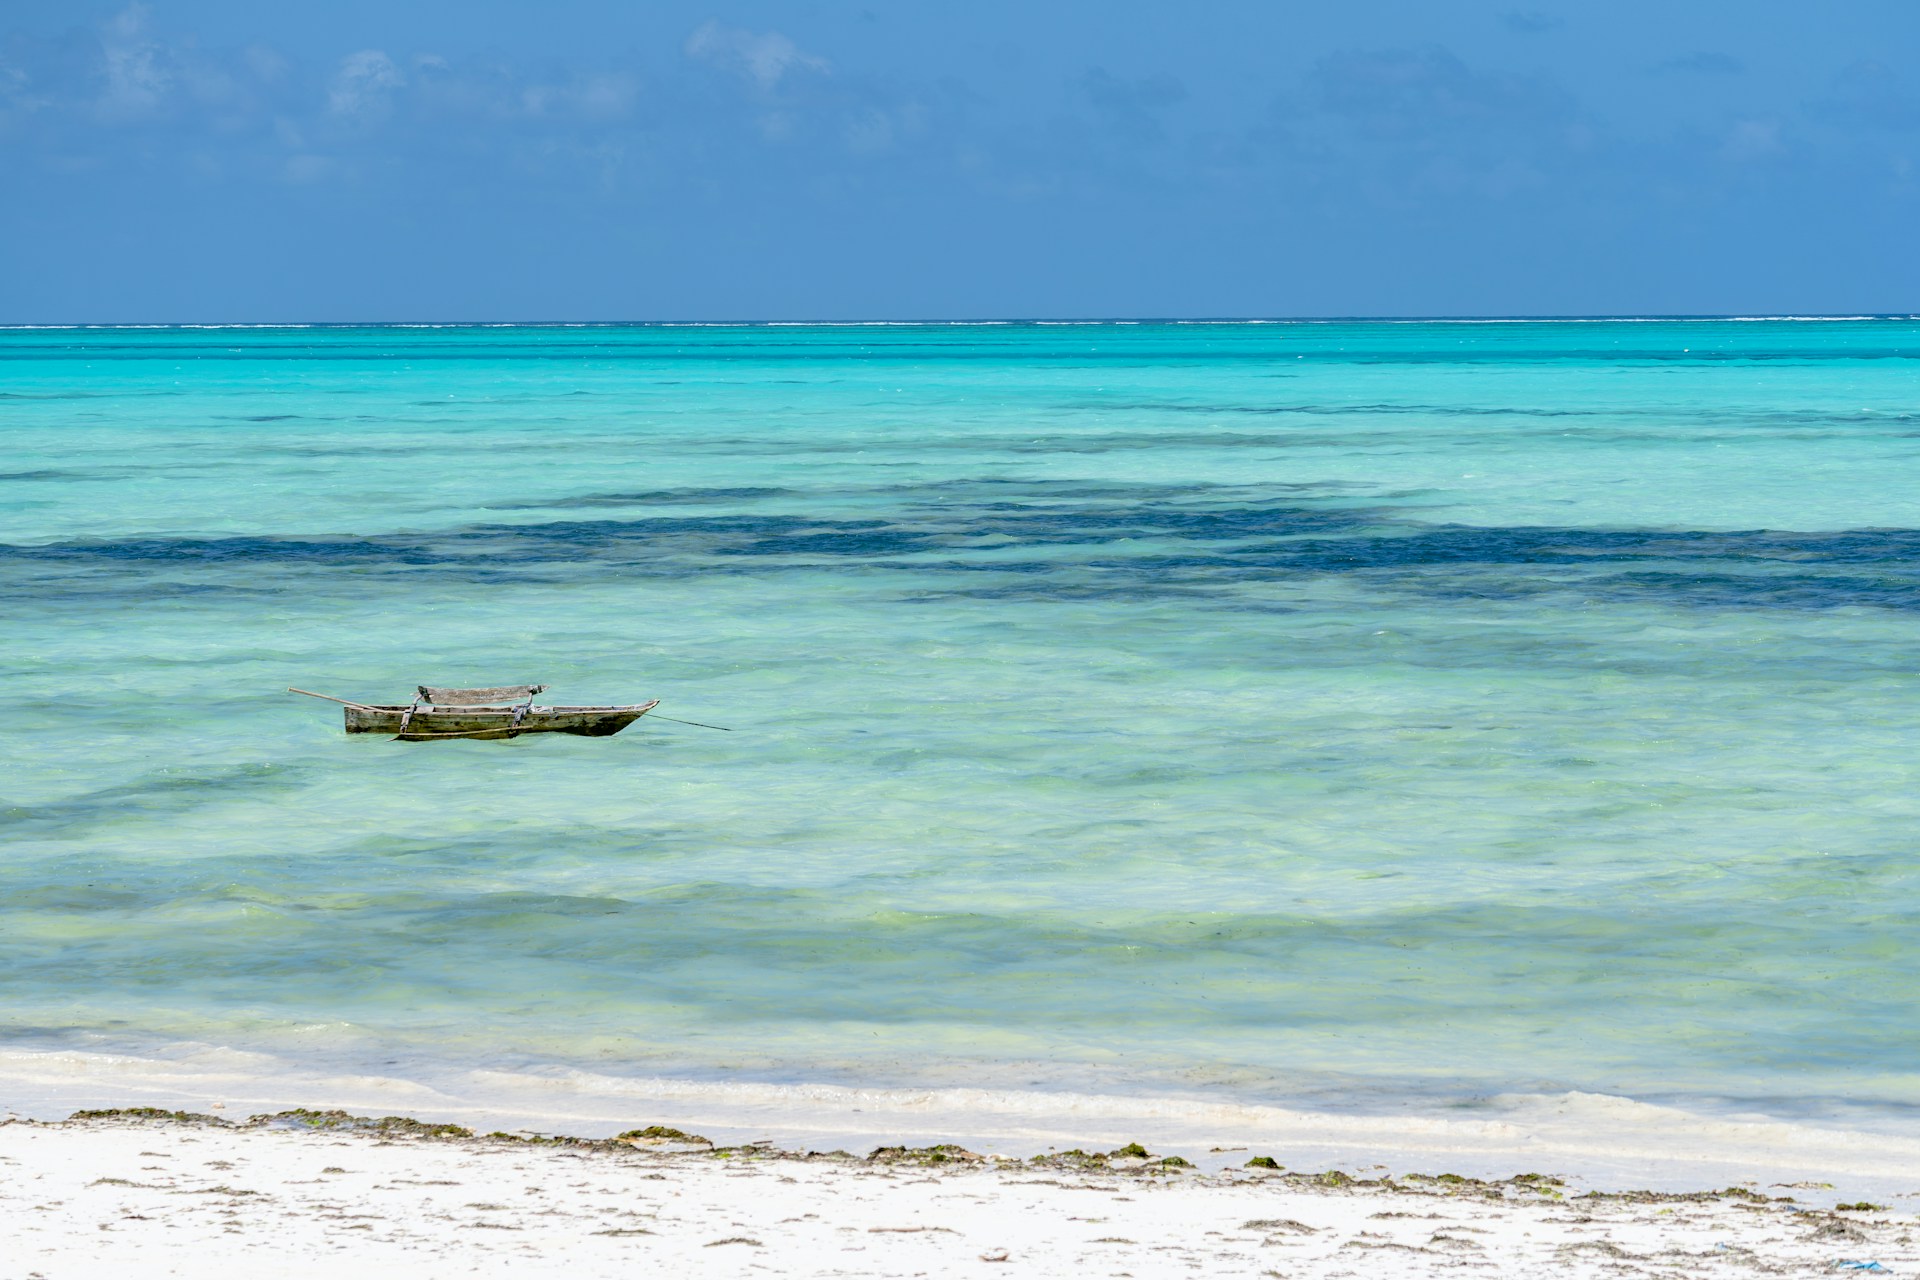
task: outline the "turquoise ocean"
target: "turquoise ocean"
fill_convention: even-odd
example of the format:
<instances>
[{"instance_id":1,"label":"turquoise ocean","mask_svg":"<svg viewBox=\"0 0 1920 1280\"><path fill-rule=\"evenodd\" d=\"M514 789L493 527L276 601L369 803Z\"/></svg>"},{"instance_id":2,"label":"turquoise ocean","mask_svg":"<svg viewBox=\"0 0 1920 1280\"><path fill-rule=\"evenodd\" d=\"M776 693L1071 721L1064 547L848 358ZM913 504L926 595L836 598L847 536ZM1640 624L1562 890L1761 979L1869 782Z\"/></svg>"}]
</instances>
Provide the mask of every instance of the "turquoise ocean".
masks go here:
<instances>
[{"instance_id":1,"label":"turquoise ocean","mask_svg":"<svg viewBox=\"0 0 1920 1280\"><path fill-rule=\"evenodd\" d=\"M387 1073L476 1066L685 1079L1104 1090L1359 1108L1562 1091L1791 1114L1899 1116L1920 1105L1920 322L1839 320L7 329L0 332L0 682L8 717L0 803L0 1047L167 1055L190 1045ZM539 682L558 703L642 701L731 733L644 720L617 738L411 744L343 734L339 709L284 690L403 702L416 684Z\"/></svg>"}]
</instances>

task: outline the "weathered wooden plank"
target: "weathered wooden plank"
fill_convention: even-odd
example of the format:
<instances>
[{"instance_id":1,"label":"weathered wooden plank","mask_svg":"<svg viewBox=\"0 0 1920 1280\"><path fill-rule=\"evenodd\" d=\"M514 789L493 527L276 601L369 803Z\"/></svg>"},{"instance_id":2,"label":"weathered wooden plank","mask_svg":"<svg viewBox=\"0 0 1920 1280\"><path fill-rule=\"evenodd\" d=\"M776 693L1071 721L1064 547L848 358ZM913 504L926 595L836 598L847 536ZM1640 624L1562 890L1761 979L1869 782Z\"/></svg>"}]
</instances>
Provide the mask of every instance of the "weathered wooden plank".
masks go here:
<instances>
[{"instance_id":1,"label":"weathered wooden plank","mask_svg":"<svg viewBox=\"0 0 1920 1280\"><path fill-rule=\"evenodd\" d=\"M422 701L440 706L471 706L518 702L544 691L548 686L541 684L519 685L476 688L451 688L420 685L418 691Z\"/></svg>"},{"instance_id":2,"label":"weathered wooden plank","mask_svg":"<svg viewBox=\"0 0 1920 1280\"><path fill-rule=\"evenodd\" d=\"M344 707L345 728L348 733L381 733L414 740L454 737L507 738L529 733L554 732L586 736L608 736L620 731L658 705L657 700L638 705L587 707L528 707L517 726L513 724L514 708L459 707L455 708L416 708L406 723L406 733L400 733L407 706L356 705Z\"/></svg>"}]
</instances>

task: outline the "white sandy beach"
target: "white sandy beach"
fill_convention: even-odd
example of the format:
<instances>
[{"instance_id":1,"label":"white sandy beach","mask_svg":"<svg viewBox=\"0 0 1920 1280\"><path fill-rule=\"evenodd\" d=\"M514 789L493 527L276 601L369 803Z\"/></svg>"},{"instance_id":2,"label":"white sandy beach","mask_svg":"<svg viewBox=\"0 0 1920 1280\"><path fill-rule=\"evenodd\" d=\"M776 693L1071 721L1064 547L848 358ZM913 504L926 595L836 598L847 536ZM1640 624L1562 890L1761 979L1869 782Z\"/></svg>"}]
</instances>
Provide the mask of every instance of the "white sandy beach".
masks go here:
<instances>
[{"instance_id":1,"label":"white sandy beach","mask_svg":"<svg viewBox=\"0 0 1920 1280\"><path fill-rule=\"evenodd\" d=\"M6 1276L26 1280L138 1276L549 1275L1032 1276L1709 1275L1913 1272L1920 1264L1912 1212L1816 1207L1822 1189L1742 1188L1690 1195L1588 1194L1544 1178L1492 1183L1426 1177L1357 1182L1246 1168L1205 1172L1144 1158L1026 1161L909 1152L856 1156L608 1142L542 1144L507 1138L422 1136L407 1129L310 1128L290 1122L106 1118L50 1123L16 1120L0 1126L0 1218Z\"/></svg>"}]
</instances>

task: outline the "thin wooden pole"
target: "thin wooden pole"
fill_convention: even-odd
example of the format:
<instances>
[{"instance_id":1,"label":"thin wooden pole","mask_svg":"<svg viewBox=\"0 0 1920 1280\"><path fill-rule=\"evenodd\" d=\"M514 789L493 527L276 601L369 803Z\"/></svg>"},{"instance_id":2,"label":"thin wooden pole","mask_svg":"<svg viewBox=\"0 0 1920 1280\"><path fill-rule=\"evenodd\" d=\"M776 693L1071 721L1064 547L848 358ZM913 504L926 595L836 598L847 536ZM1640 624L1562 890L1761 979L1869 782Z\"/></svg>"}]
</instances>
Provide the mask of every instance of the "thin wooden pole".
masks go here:
<instances>
[{"instance_id":1,"label":"thin wooden pole","mask_svg":"<svg viewBox=\"0 0 1920 1280\"><path fill-rule=\"evenodd\" d=\"M298 694L336 702L346 706L372 710L377 709L369 705L297 688L289 687L287 691Z\"/></svg>"},{"instance_id":2,"label":"thin wooden pole","mask_svg":"<svg viewBox=\"0 0 1920 1280\"><path fill-rule=\"evenodd\" d=\"M731 732L730 728L676 719L671 717L653 714L650 719L717 730Z\"/></svg>"}]
</instances>

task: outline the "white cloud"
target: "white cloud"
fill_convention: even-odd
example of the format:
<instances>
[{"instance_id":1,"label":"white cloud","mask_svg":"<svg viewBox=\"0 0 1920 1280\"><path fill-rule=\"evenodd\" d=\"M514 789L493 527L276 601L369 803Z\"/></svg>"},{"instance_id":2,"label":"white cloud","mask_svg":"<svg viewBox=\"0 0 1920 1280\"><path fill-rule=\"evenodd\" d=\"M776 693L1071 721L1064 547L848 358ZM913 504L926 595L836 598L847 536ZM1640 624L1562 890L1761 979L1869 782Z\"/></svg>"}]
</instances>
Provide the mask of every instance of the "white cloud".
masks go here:
<instances>
[{"instance_id":1,"label":"white cloud","mask_svg":"<svg viewBox=\"0 0 1920 1280\"><path fill-rule=\"evenodd\" d=\"M908 103L891 110L880 107L868 107L851 113L843 123L842 136L849 151L862 155L873 155L889 151L924 132L926 125L926 112L918 103Z\"/></svg>"},{"instance_id":2,"label":"white cloud","mask_svg":"<svg viewBox=\"0 0 1920 1280\"><path fill-rule=\"evenodd\" d=\"M631 107L638 88L632 77L620 74L604 74L584 77L573 85L573 100L581 114L595 118L609 118L625 115Z\"/></svg>"},{"instance_id":3,"label":"white cloud","mask_svg":"<svg viewBox=\"0 0 1920 1280\"><path fill-rule=\"evenodd\" d=\"M101 27L101 42L105 85L96 105L101 116L108 119L135 119L153 114L161 107L174 78L163 64L161 46L147 36L146 5L134 2Z\"/></svg>"},{"instance_id":4,"label":"white cloud","mask_svg":"<svg viewBox=\"0 0 1920 1280\"><path fill-rule=\"evenodd\" d=\"M405 80L392 58L380 50L368 49L346 56L330 85L328 95L328 111L334 115L351 119L365 120L383 113L389 105L391 91L404 86Z\"/></svg>"},{"instance_id":5,"label":"white cloud","mask_svg":"<svg viewBox=\"0 0 1920 1280\"><path fill-rule=\"evenodd\" d=\"M896 140L892 118L885 112L872 107L855 114L845 122L843 134L849 149L859 154L876 154L890 149Z\"/></svg>"},{"instance_id":6,"label":"white cloud","mask_svg":"<svg viewBox=\"0 0 1920 1280\"><path fill-rule=\"evenodd\" d=\"M771 92L789 71L800 70L829 75L831 70L828 62L799 48L788 36L772 31L759 33L710 20L695 30L686 41L685 52L690 57L730 71L753 83L762 92Z\"/></svg>"},{"instance_id":7,"label":"white cloud","mask_svg":"<svg viewBox=\"0 0 1920 1280\"><path fill-rule=\"evenodd\" d=\"M24 70L0 62L0 123L12 116L24 117L48 105L48 100L33 93L31 78Z\"/></svg>"},{"instance_id":8,"label":"white cloud","mask_svg":"<svg viewBox=\"0 0 1920 1280\"><path fill-rule=\"evenodd\" d=\"M570 116L593 120L610 120L622 118L630 113L638 92L638 82L631 76L619 73L580 75L563 84L536 84L527 86L520 92L520 106L526 115L533 118Z\"/></svg>"}]
</instances>

